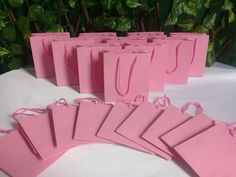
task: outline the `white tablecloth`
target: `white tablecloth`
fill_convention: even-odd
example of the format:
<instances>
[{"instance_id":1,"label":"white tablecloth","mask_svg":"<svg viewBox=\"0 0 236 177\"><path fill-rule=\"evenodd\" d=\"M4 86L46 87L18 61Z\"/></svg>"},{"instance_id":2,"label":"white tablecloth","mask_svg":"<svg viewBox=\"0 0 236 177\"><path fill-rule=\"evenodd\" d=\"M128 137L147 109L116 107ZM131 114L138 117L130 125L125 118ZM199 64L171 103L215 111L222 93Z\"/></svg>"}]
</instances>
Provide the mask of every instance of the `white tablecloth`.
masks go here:
<instances>
[{"instance_id":1,"label":"white tablecloth","mask_svg":"<svg viewBox=\"0 0 236 177\"><path fill-rule=\"evenodd\" d=\"M124 147L116 145L106 144L92 144L90 145L84 145L73 149L68 152L41 174L42 177L62 177L66 176L73 177L188 177L189 175L176 164L171 161L166 161L156 156L147 154ZM231 122L236 121L236 68L224 65L216 62L213 67L207 68L203 78L189 78L188 85L167 85L165 93L171 98L172 103L179 108L188 101L199 101L204 108L205 112L211 117L215 119ZM18 108L27 107L37 107L42 108L60 98L65 98L71 103L76 98L90 96L83 94L79 94L76 88L66 87L56 87L53 79L49 80L43 79L36 79L32 73L34 73L33 67L26 69L22 69L9 72L0 76L0 128L5 129L9 129L13 127L14 121L10 118L10 114ZM157 96L163 95L164 93L150 93L150 100L152 100ZM1 171L0 176L5 176Z\"/></svg>"}]
</instances>

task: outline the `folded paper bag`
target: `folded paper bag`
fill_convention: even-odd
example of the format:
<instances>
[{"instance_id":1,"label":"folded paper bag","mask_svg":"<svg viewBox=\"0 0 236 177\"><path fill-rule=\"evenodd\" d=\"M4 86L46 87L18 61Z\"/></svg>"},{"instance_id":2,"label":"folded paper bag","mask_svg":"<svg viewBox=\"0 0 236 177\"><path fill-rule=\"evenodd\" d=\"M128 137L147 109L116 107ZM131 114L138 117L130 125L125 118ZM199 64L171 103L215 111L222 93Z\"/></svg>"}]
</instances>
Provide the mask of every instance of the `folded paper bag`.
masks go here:
<instances>
[{"instance_id":1,"label":"folded paper bag","mask_svg":"<svg viewBox=\"0 0 236 177\"><path fill-rule=\"evenodd\" d=\"M236 158L236 139L235 132L231 132L229 128L224 124L219 123L214 126L184 142L173 148L195 172L201 177L235 177L236 169L235 170Z\"/></svg>"},{"instance_id":2,"label":"folded paper bag","mask_svg":"<svg viewBox=\"0 0 236 177\"><path fill-rule=\"evenodd\" d=\"M115 130L134 110L138 107L139 103L131 103L121 102L117 102L113 107L108 115L104 121L97 134L97 136L113 142L119 144L148 153L152 153L151 151L143 147L121 135L116 133Z\"/></svg>"},{"instance_id":3,"label":"folded paper bag","mask_svg":"<svg viewBox=\"0 0 236 177\"><path fill-rule=\"evenodd\" d=\"M41 159L45 160L55 156L62 153L62 152L66 150L66 148L56 148L54 145L55 140L50 121L50 115L47 109L26 108L22 108L14 112L12 116L19 125L20 130L23 132L28 142L33 149Z\"/></svg>"},{"instance_id":4,"label":"folded paper bag","mask_svg":"<svg viewBox=\"0 0 236 177\"><path fill-rule=\"evenodd\" d=\"M0 169L5 173L10 176L15 177L33 177L37 176L43 171L47 168L53 163L60 157L62 156L64 152L46 160L41 160L37 158L28 145L27 142L22 135L18 129L14 129L16 130L6 131L0 130L0 133L7 133L6 135L0 138Z\"/></svg>"},{"instance_id":5,"label":"folded paper bag","mask_svg":"<svg viewBox=\"0 0 236 177\"><path fill-rule=\"evenodd\" d=\"M163 111L163 109L161 109L159 104L155 104L148 102L143 102L132 114L128 116L126 120L124 120L121 124L116 130L116 132L122 135L128 139L148 149L154 153L166 159L171 159L171 156L166 153L160 149L156 147L150 143L142 139L140 136L148 127L154 121L160 116Z\"/></svg>"},{"instance_id":6,"label":"folded paper bag","mask_svg":"<svg viewBox=\"0 0 236 177\"><path fill-rule=\"evenodd\" d=\"M95 98L81 98L83 99L79 99L76 101L79 105L79 108L76 122L75 127L74 135L74 139L78 140L96 142L104 142L109 143L110 141L97 137L96 135L98 131L106 117L109 113L113 106L109 104L105 104L102 100Z\"/></svg>"}]
</instances>

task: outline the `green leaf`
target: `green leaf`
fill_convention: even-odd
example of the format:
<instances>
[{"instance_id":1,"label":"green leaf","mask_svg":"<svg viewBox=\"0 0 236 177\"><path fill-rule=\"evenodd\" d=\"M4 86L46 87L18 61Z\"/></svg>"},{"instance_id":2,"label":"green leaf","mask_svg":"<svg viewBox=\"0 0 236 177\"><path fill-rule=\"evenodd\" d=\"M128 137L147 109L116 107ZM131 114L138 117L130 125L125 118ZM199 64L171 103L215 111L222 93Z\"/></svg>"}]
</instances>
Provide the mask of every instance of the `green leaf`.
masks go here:
<instances>
[{"instance_id":1,"label":"green leaf","mask_svg":"<svg viewBox=\"0 0 236 177\"><path fill-rule=\"evenodd\" d=\"M14 58L16 57L12 58L12 60L8 63L7 67L12 70L21 68L23 65L23 63L21 59L19 58Z\"/></svg>"},{"instance_id":2,"label":"green leaf","mask_svg":"<svg viewBox=\"0 0 236 177\"><path fill-rule=\"evenodd\" d=\"M213 13L208 15L204 18L203 23L204 28L207 28L209 30L213 28L214 27L217 14L215 13Z\"/></svg>"},{"instance_id":3,"label":"green leaf","mask_svg":"<svg viewBox=\"0 0 236 177\"><path fill-rule=\"evenodd\" d=\"M16 38L16 34L15 27L13 26L6 26L2 31L2 38L8 42L13 42Z\"/></svg>"},{"instance_id":4,"label":"green leaf","mask_svg":"<svg viewBox=\"0 0 236 177\"><path fill-rule=\"evenodd\" d=\"M201 25L202 26L197 26L194 30L195 32L202 33L209 33L209 31L206 27Z\"/></svg>"},{"instance_id":5,"label":"green leaf","mask_svg":"<svg viewBox=\"0 0 236 177\"><path fill-rule=\"evenodd\" d=\"M12 7L18 7L24 3L24 0L8 0L8 4Z\"/></svg>"},{"instance_id":6,"label":"green leaf","mask_svg":"<svg viewBox=\"0 0 236 177\"><path fill-rule=\"evenodd\" d=\"M2 20L8 17L8 13L4 11L0 10L0 20Z\"/></svg>"},{"instance_id":7,"label":"green leaf","mask_svg":"<svg viewBox=\"0 0 236 177\"><path fill-rule=\"evenodd\" d=\"M213 65L215 61L215 56L214 58L213 52L209 52L208 51L207 56L206 64L208 67Z\"/></svg>"},{"instance_id":8,"label":"green leaf","mask_svg":"<svg viewBox=\"0 0 236 177\"><path fill-rule=\"evenodd\" d=\"M213 52L214 48L214 42L210 42L208 46L208 52Z\"/></svg>"},{"instance_id":9,"label":"green leaf","mask_svg":"<svg viewBox=\"0 0 236 177\"><path fill-rule=\"evenodd\" d=\"M183 31L192 31L193 29L193 20L189 19L188 20L184 20L183 22L177 24L178 27Z\"/></svg>"},{"instance_id":10,"label":"green leaf","mask_svg":"<svg viewBox=\"0 0 236 177\"><path fill-rule=\"evenodd\" d=\"M52 26L46 31L51 32L64 32L64 31L63 27L59 24L56 24Z\"/></svg>"},{"instance_id":11,"label":"green leaf","mask_svg":"<svg viewBox=\"0 0 236 177\"><path fill-rule=\"evenodd\" d=\"M81 4L86 7L89 8L96 5L96 1L92 0L81 0Z\"/></svg>"},{"instance_id":12,"label":"green leaf","mask_svg":"<svg viewBox=\"0 0 236 177\"><path fill-rule=\"evenodd\" d=\"M12 43L10 47L11 49L11 54L12 56L19 55L23 54L23 49L21 45L14 43L13 44Z\"/></svg>"},{"instance_id":13,"label":"green leaf","mask_svg":"<svg viewBox=\"0 0 236 177\"><path fill-rule=\"evenodd\" d=\"M121 1L118 1L116 7L116 9L117 13L121 16L123 16L127 14L127 12L124 7Z\"/></svg>"},{"instance_id":14,"label":"green leaf","mask_svg":"<svg viewBox=\"0 0 236 177\"><path fill-rule=\"evenodd\" d=\"M45 11L41 17L41 20L40 20L43 24L47 26L51 26L56 23L57 19L57 18L53 11L47 10L45 10Z\"/></svg>"},{"instance_id":15,"label":"green leaf","mask_svg":"<svg viewBox=\"0 0 236 177\"><path fill-rule=\"evenodd\" d=\"M0 57L2 57L10 54L10 51L3 47L0 47Z\"/></svg>"},{"instance_id":16,"label":"green leaf","mask_svg":"<svg viewBox=\"0 0 236 177\"><path fill-rule=\"evenodd\" d=\"M176 16L172 16L172 14L169 14L165 23L165 26L169 26L174 25L177 23L178 19L178 17Z\"/></svg>"},{"instance_id":17,"label":"green leaf","mask_svg":"<svg viewBox=\"0 0 236 177\"><path fill-rule=\"evenodd\" d=\"M203 5L207 8L210 8L213 0L206 0L205 4Z\"/></svg>"},{"instance_id":18,"label":"green leaf","mask_svg":"<svg viewBox=\"0 0 236 177\"><path fill-rule=\"evenodd\" d=\"M115 30L117 27L117 18L115 17L108 17L106 21L105 22L105 26L110 29L113 30Z\"/></svg>"},{"instance_id":19,"label":"green leaf","mask_svg":"<svg viewBox=\"0 0 236 177\"><path fill-rule=\"evenodd\" d=\"M0 20L0 29L1 31L4 27L5 29L5 27L7 23L2 20Z\"/></svg>"},{"instance_id":20,"label":"green leaf","mask_svg":"<svg viewBox=\"0 0 236 177\"><path fill-rule=\"evenodd\" d=\"M42 16L44 12L44 11L43 7L38 4L33 4L29 7L28 12L28 16L31 22L32 21L38 21Z\"/></svg>"},{"instance_id":21,"label":"green leaf","mask_svg":"<svg viewBox=\"0 0 236 177\"><path fill-rule=\"evenodd\" d=\"M69 7L73 9L76 7L77 0L69 0L68 3Z\"/></svg>"},{"instance_id":22,"label":"green leaf","mask_svg":"<svg viewBox=\"0 0 236 177\"><path fill-rule=\"evenodd\" d=\"M231 23L235 21L235 15L233 11L229 11L229 13L228 22Z\"/></svg>"},{"instance_id":23,"label":"green leaf","mask_svg":"<svg viewBox=\"0 0 236 177\"><path fill-rule=\"evenodd\" d=\"M196 5L197 0L193 0L195 1L189 1L185 3L183 3L184 5L183 4L183 9L184 13L188 14L189 15L196 16L197 14L197 9L198 11L197 7L197 3Z\"/></svg>"},{"instance_id":24,"label":"green leaf","mask_svg":"<svg viewBox=\"0 0 236 177\"><path fill-rule=\"evenodd\" d=\"M126 0L126 5L131 8L136 8L142 5L141 3L140 3L136 0Z\"/></svg>"},{"instance_id":25,"label":"green leaf","mask_svg":"<svg viewBox=\"0 0 236 177\"><path fill-rule=\"evenodd\" d=\"M222 7L223 10L230 11L233 9L233 3L229 0L224 0L224 5Z\"/></svg>"},{"instance_id":26,"label":"green leaf","mask_svg":"<svg viewBox=\"0 0 236 177\"><path fill-rule=\"evenodd\" d=\"M116 29L117 31L124 32L128 31L131 27L131 21L127 18L123 17L123 18L118 19L118 25Z\"/></svg>"},{"instance_id":27,"label":"green leaf","mask_svg":"<svg viewBox=\"0 0 236 177\"><path fill-rule=\"evenodd\" d=\"M19 30L23 35L24 38L29 38L29 37L31 33L30 29L29 18L25 16L20 16L18 20L17 21L17 25Z\"/></svg>"}]
</instances>

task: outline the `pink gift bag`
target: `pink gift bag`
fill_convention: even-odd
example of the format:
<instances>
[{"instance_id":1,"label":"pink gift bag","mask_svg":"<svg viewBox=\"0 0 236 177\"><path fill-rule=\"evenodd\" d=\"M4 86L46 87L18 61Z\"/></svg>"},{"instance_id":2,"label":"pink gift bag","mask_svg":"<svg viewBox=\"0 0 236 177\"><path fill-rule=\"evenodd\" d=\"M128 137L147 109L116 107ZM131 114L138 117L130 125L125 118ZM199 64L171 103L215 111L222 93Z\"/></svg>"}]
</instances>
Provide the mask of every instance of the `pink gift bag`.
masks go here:
<instances>
[{"instance_id":1,"label":"pink gift bag","mask_svg":"<svg viewBox=\"0 0 236 177\"><path fill-rule=\"evenodd\" d=\"M31 33L31 36L65 36L63 35L67 36L70 36L70 33L68 32L45 32L43 33Z\"/></svg>"},{"instance_id":2,"label":"pink gift bag","mask_svg":"<svg viewBox=\"0 0 236 177\"><path fill-rule=\"evenodd\" d=\"M5 131L1 130L0 132L3 133L7 133L6 135L0 138L0 169L5 173L10 176L19 177L33 177L37 176L59 158L63 153L57 155L47 160L41 160L36 157L32 152L23 136L21 134L18 129L17 129L9 131Z\"/></svg>"},{"instance_id":3,"label":"pink gift bag","mask_svg":"<svg viewBox=\"0 0 236 177\"><path fill-rule=\"evenodd\" d=\"M107 40L107 43L111 45L119 44L120 45L124 48L127 45L133 44L134 45L143 45L147 43L147 38L139 38L139 39L131 37L119 37L119 38Z\"/></svg>"},{"instance_id":4,"label":"pink gift bag","mask_svg":"<svg viewBox=\"0 0 236 177\"><path fill-rule=\"evenodd\" d=\"M52 42L53 59L54 63L56 78L56 82L57 86L78 85L79 85L78 67L77 60L76 47L79 45L90 45L94 43L93 39L88 39L84 40L77 38L74 39L56 41Z\"/></svg>"},{"instance_id":5,"label":"pink gift bag","mask_svg":"<svg viewBox=\"0 0 236 177\"><path fill-rule=\"evenodd\" d=\"M162 140L171 148L185 141L207 129L213 126L214 126L214 121L204 113L201 113L196 116L192 118L191 118L187 121L161 137Z\"/></svg>"},{"instance_id":6,"label":"pink gift bag","mask_svg":"<svg viewBox=\"0 0 236 177\"><path fill-rule=\"evenodd\" d=\"M189 38L194 40L193 52L192 57L190 62L189 75L190 76L197 76L199 77L204 75L204 72L206 60L208 47L209 40L209 36L207 34L201 33L171 33L171 36L175 38L180 38L184 39L185 38Z\"/></svg>"},{"instance_id":7,"label":"pink gift bag","mask_svg":"<svg viewBox=\"0 0 236 177\"><path fill-rule=\"evenodd\" d=\"M95 43L96 44L103 43L107 43L108 40L112 40L117 38L117 36L106 36L100 35L102 36L97 35L99 36L93 35L95 36L84 35L86 36L80 36L77 38L84 40L89 39L93 39Z\"/></svg>"},{"instance_id":8,"label":"pink gift bag","mask_svg":"<svg viewBox=\"0 0 236 177\"><path fill-rule=\"evenodd\" d=\"M80 33L79 36L87 36L91 37L96 36L116 36L116 33L114 32L89 32L87 33Z\"/></svg>"},{"instance_id":9,"label":"pink gift bag","mask_svg":"<svg viewBox=\"0 0 236 177\"><path fill-rule=\"evenodd\" d=\"M106 44L96 44L98 45L88 46L79 46L77 49L77 55L79 74L79 85L80 93L97 93L102 92L104 91L103 70L103 64L102 55L99 53L105 50L110 50L121 49L121 46L110 46Z\"/></svg>"},{"instance_id":10,"label":"pink gift bag","mask_svg":"<svg viewBox=\"0 0 236 177\"><path fill-rule=\"evenodd\" d=\"M112 108L112 105L108 104L106 104L100 100L95 98L86 98L84 99L78 99L79 108L78 112L77 119L75 126L74 139L79 140L95 142L104 142L109 143L110 141L97 137L96 135L100 127Z\"/></svg>"},{"instance_id":11,"label":"pink gift bag","mask_svg":"<svg viewBox=\"0 0 236 177\"><path fill-rule=\"evenodd\" d=\"M140 135L142 135L144 131L148 128L148 126L160 116L163 111L164 110L160 108L158 104L156 105L149 102L144 102L133 112L127 118L127 119L122 122L116 130L116 132L122 135L128 139L148 149L154 153L166 159L171 159L171 156L166 153L165 152L146 141L141 138Z\"/></svg>"},{"instance_id":12,"label":"pink gift bag","mask_svg":"<svg viewBox=\"0 0 236 177\"><path fill-rule=\"evenodd\" d=\"M69 105L66 101L65 99L60 99L56 102L57 103L50 106L49 106L51 114L52 123L55 136L55 143L57 147L72 147L78 145L84 144L87 143L83 141L83 142L76 140L73 139L73 136L78 109L78 106L74 105Z\"/></svg>"},{"instance_id":13,"label":"pink gift bag","mask_svg":"<svg viewBox=\"0 0 236 177\"><path fill-rule=\"evenodd\" d=\"M36 75L37 78L46 78L55 77L55 72L53 60L52 49L52 44L51 46L52 41L56 40L65 39L69 39L70 36L68 35L53 35L49 36L31 36L30 38L30 42L34 64Z\"/></svg>"},{"instance_id":14,"label":"pink gift bag","mask_svg":"<svg viewBox=\"0 0 236 177\"><path fill-rule=\"evenodd\" d=\"M235 177L236 171L235 165L236 163L236 140L235 131L230 131L227 126L219 123L203 132L180 144L175 147L174 149L184 160L200 177Z\"/></svg>"},{"instance_id":15,"label":"pink gift bag","mask_svg":"<svg viewBox=\"0 0 236 177\"><path fill-rule=\"evenodd\" d=\"M142 52L130 52L126 53L112 52L108 52L103 54L104 79L104 95L105 101L116 101L129 100L134 101L137 95L142 95L146 100L148 96L148 88L150 57L151 57L150 52L140 51Z\"/></svg>"},{"instance_id":16,"label":"pink gift bag","mask_svg":"<svg viewBox=\"0 0 236 177\"><path fill-rule=\"evenodd\" d=\"M152 152L142 146L138 145L138 144L131 141L121 135L116 133L115 130L132 112L136 109L138 105L130 103L121 102L117 102L113 107L108 115L102 124L97 134L97 136L113 142L119 144L148 153L152 153Z\"/></svg>"},{"instance_id":17,"label":"pink gift bag","mask_svg":"<svg viewBox=\"0 0 236 177\"><path fill-rule=\"evenodd\" d=\"M143 139L144 139L150 143L161 149L170 155L174 157L174 154L170 151L168 147L160 138L163 135L167 133L183 123L192 117L192 116L185 112L187 110L182 110L170 105L165 110L150 126L145 132L141 135ZM197 103L193 105L195 105L197 110L197 114L200 114L202 111L202 109L199 103Z\"/></svg>"},{"instance_id":18,"label":"pink gift bag","mask_svg":"<svg viewBox=\"0 0 236 177\"><path fill-rule=\"evenodd\" d=\"M164 32L130 32L129 31L128 36L148 36L153 35L151 36L158 35L164 35Z\"/></svg>"},{"instance_id":19,"label":"pink gift bag","mask_svg":"<svg viewBox=\"0 0 236 177\"><path fill-rule=\"evenodd\" d=\"M167 42L167 43L169 50L168 54L169 54L167 61L166 72L166 77L165 75L166 81L167 83L176 84L186 84L188 79L188 75L190 62L192 54L193 46L192 48L194 41L192 40L175 39L169 37L163 40ZM153 42L159 42L163 39L154 39Z\"/></svg>"},{"instance_id":20,"label":"pink gift bag","mask_svg":"<svg viewBox=\"0 0 236 177\"><path fill-rule=\"evenodd\" d=\"M169 51L168 46L165 41L162 41L162 43L148 43L145 45L129 45L125 46L125 49L135 50L138 49L149 49L147 50L151 51L151 57L149 75L149 91L163 91L165 86L165 77L166 73L165 73L168 55Z\"/></svg>"},{"instance_id":21,"label":"pink gift bag","mask_svg":"<svg viewBox=\"0 0 236 177\"><path fill-rule=\"evenodd\" d=\"M54 145L54 136L50 122L50 115L47 110L43 109L27 108L22 108L13 113L12 117L16 120L19 125L20 130L22 131L33 151L37 153L36 155L40 157L40 158L44 160L58 155L65 151L66 148L56 148Z\"/></svg>"}]
</instances>

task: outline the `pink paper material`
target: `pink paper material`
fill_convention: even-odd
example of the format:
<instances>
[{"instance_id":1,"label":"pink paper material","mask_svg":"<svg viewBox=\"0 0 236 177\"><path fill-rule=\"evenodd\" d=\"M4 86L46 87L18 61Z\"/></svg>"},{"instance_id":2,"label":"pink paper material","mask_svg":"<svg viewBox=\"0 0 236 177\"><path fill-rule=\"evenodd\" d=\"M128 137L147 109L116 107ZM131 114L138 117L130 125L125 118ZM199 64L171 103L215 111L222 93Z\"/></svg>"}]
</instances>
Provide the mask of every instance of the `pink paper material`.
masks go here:
<instances>
[{"instance_id":1,"label":"pink paper material","mask_svg":"<svg viewBox=\"0 0 236 177\"><path fill-rule=\"evenodd\" d=\"M111 101L134 100L138 95L142 95L146 101L148 94L148 86L150 58L151 57L150 52L142 52L123 53L115 52L108 52L103 54L104 79L104 95L105 101Z\"/></svg>"},{"instance_id":2,"label":"pink paper material","mask_svg":"<svg viewBox=\"0 0 236 177\"><path fill-rule=\"evenodd\" d=\"M175 147L174 149L184 160L200 177L235 177L236 172L235 168L236 160L236 137L231 134L229 130L225 125L218 124L214 126L184 142Z\"/></svg>"},{"instance_id":3,"label":"pink paper material","mask_svg":"<svg viewBox=\"0 0 236 177\"><path fill-rule=\"evenodd\" d=\"M166 73L165 73L167 62L169 50L168 45L164 41L161 43L148 43L145 45L129 45L125 46L125 49L135 50L140 49L148 49L150 52L151 50L151 57L149 75L149 91L163 91L165 86L165 77Z\"/></svg>"},{"instance_id":4,"label":"pink paper material","mask_svg":"<svg viewBox=\"0 0 236 177\"><path fill-rule=\"evenodd\" d=\"M65 39L69 39L69 35L63 35L59 36L57 35L54 35L50 36L32 36L30 37L30 41L32 52L32 53L34 64L36 75L37 78L48 78L55 77L55 72L53 60L52 49L52 44L51 46L52 41L56 40Z\"/></svg>"},{"instance_id":5,"label":"pink paper material","mask_svg":"<svg viewBox=\"0 0 236 177\"><path fill-rule=\"evenodd\" d=\"M174 154L169 150L168 146L163 143L160 138L161 136L170 131L181 124L186 121L192 116L188 115L190 114L184 113L179 109L173 106L169 106L150 126L141 136L144 139L148 142L154 145L170 155L170 156L174 156Z\"/></svg>"},{"instance_id":6,"label":"pink paper material","mask_svg":"<svg viewBox=\"0 0 236 177\"><path fill-rule=\"evenodd\" d=\"M158 35L164 35L164 32L130 32L129 31L128 36L144 36L153 35L151 36Z\"/></svg>"},{"instance_id":7,"label":"pink paper material","mask_svg":"<svg viewBox=\"0 0 236 177\"><path fill-rule=\"evenodd\" d=\"M90 32L86 33L80 33L79 36L87 36L91 37L96 36L116 36L116 33L114 32L98 32L92 33L94 32Z\"/></svg>"},{"instance_id":8,"label":"pink paper material","mask_svg":"<svg viewBox=\"0 0 236 177\"><path fill-rule=\"evenodd\" d=\"M97 137L96 135L98 131L106 117L109 113L112 108L112 105L108 104L95 103L82 101L79 105L79 109L77 119L75 126L74 139L95 142L104 142L109 143L110 141Z\"/></svg>"},{"instance_id":9,"label":"pink paper material","mask_svg":"<svg viewBox=\"0 0 236 177\"><path fill-rule=\"evenodd\" d=\"M62 154L62 153L55 156L54 157L47 160L41 160L36 157L32 152L30 148L25 140L18 130L17 129L12 131L8 134L0 138L0 169L8 175L10 176L19 177L33 177L37 176L59 158Z\"/></svg>"},{"instance_id":10,"label":"pink paper material","mask_svg":"<svg viewBox=\"0 0 236 177\"><path fill-rule=\"evenodd\" d=\"M97 136L113 142L116 143L127 146L131 148L139 150L144 152L151 153L153 153L142 146L141 146L129 140L123 136L116 133L115 130L136 108L136 106L129 105L121 102L117 102L113 107L108 115L104 121L97 134Z\"/></svg>"},{"instance_id":11,"label":"pink paper material","mask_svg":"<svg viewBox=\"0 0 236 177\"><path fill-rule=\"evenodd\" d=\"M84 40L77 38L75 38L75 39L57 41L52 42L53 59L55 68L56 80L56 82L57 86L78 85L79 85L78 66L77 60L76 47L79 45L86 45L95 43L92 39L88 39Z\"/></svg>"},{"instance_id":12,"label":"pink paper material","mask_svg":"<svg viewBox=\"0 0 236 177\"><path fill-rule=\"evenodd\" d=\"M68 32L44 32L42 33L31 33L31 36L61 36L65 35L66 36L70 36L70 33Z\"/></svg>"},{"instance_id":13,"label":"pink paper material","mask_svg":"<svg viewBox=\"0 0 236 177\"><path fill-rule=\"evenodd\" d=\"M179 126L161 137L161 138L168 146L172 148L177 145L187 140L196 135L209 128L213 126L214 124L213 120L203 113L202 113L188 120L184 123Z\"/></svg>"},{"instance_id":14,"label":"pink paper material","mask_svg":"<svg viewBox=\"0 0 236 177\"><path fill-rule=\"evenodd\" d=\"M35 115L22 116L18 119L18 123L22 131L31 145L33 146L35 152L36 151L37 152L41 159L45 160L55 156L56 155L61 154L61 153L66 150L62 148L56 148L54 145L55 139L53 138L54 136L50 122L50 115L47 111L46 113Z\"/></svg>"},{"instance_id":15,"label":"pink paper material","mask_svg":"<svg viewBox=\"0 0 236 177\"><path fill-rule=\"evenodd\" d=\"M122 39L122 38L113 39L107 40L107 43L111 45L117 45L117 44L122 46L123 49L126 45L134 44L132 45L143 45L147 43L147 38L141 39L134 39L126 37L127 38Z\"/></svg>"},{"instance_id":16,"label":"pink paper material","mask_svg":"<svg viewBox=\"0 0 236 177\"><path fill-rule=\"evenodd\" d=\"M143 102L132 114L128 116L126 120L116 129L116 132L122 135L128 139L148 149L154 153L166 159L171 159L171 156L161 150L153 145L142 139L140 136L148 127L154 121L160 116L163 111L162 109L158 109L154 104L147 102Z\"/></svg>"},{"instance_id":17,"label":"pink paper material","mask_svg":"<svg viewBox=\"0 0 236 177\"><path fill-rule=\"evenodd\" d=\"M194 39L194 44L193 55L191 61L190 60L189 76L197 76L199 77L204 75L204 72L206 60L208 47L209 40L209 36L207 34L201 33L171 33L171 36L177 38L182 38L182 39L186 38L190 38Z\"/></svg>"},{"instance_id":18,"label":"pink paper material","mask_svg":"<svg viewBox=\"0 0 236 177\"><path fill-rule=\"evenodd\" d=\"M102 55L99 53L105 50L110 50L121 49L121 46L110 46L106 44L98 44L100 45L88 46L81 46L77 48L77 56L79 72L79 80L80 84L79 85L80 93L98 93L103 92L104 88L103 71L103 64Z\"/></svg>"}]
</instances>

